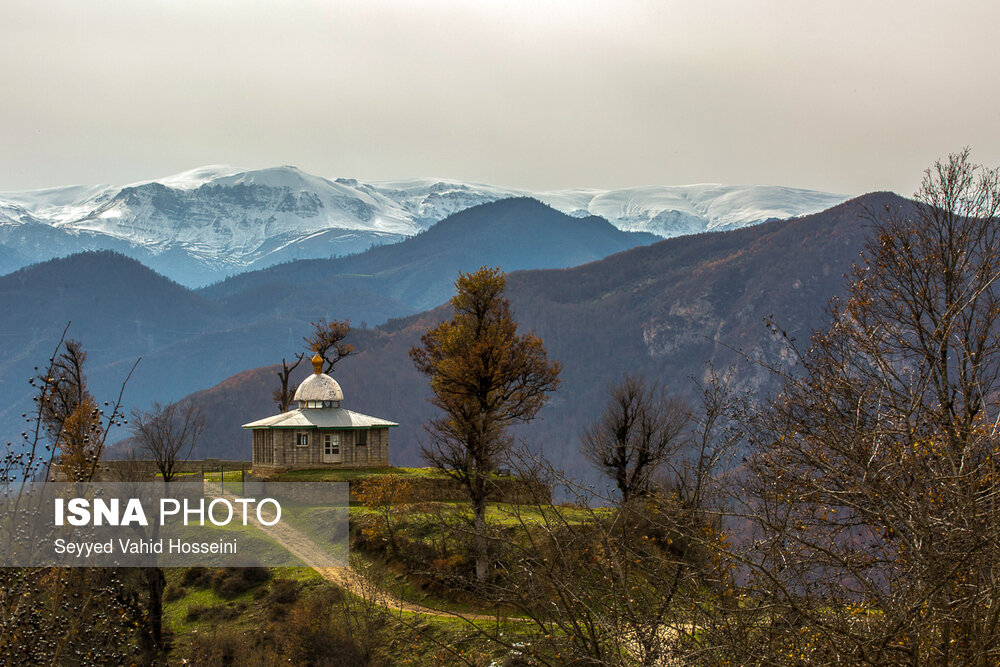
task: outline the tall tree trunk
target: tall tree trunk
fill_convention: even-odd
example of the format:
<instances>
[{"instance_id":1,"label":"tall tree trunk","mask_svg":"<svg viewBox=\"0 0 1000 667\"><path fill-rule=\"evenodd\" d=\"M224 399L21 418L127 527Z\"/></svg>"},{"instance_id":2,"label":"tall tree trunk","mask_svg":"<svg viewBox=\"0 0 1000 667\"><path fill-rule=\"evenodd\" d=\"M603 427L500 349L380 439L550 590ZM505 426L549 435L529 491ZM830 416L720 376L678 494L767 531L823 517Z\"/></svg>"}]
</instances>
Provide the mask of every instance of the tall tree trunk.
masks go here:
<instances>
[{"instance_id":1,"label":"tall tree trunk","mask_svg":"<svg viewBox=\"0 0 1000 667\"><path fill-rule=\"evenodd\" d=\"M163 608L163 594L165 579L162 568L156 567L149 567L144 569L147 584L148 600L149 635L152 641L151 651L153 655L147 656L151 664L155 658L155 654L162 652L163 648L162 624Z\"/></svg>"},{"instance_id":2,"label":"tall tree trunk","mask_svg":"<svg viewBox=\"0 0 1000 667\"><path fill-rule=\"evenodd\" d=\"M488 494L487 483L489 471L484 474L481 465L477 464L474 469L470 487L473 516L474 548L476 564L476 578L478 582L485 583L489 577L489 562L486 519L487 501Z\"/></svg>"},{"instance_id":3,"label":"tall tree trunk","mask_svg":"<svg viewBox=\"0 0 1000 667\"><path fill-rule=\"evenodd\" d=\"M472 460L472 473L470 498L473 510L474 547L476 563L476 580L482 584L489 580L489 562L486 519L487 500L489 491L488 486L489 477L492 471L492 464L487 453L487 435L485 425L486 408L485 410L486 396L480 396L480 409L478 423L477 445Z\"/></svg>"},{"instance_id":4,"label":"tall tree trunk","mask_svg":"<svg viewBox=\"0 0 1000 667\"><path fill-rule=\"evenodd\" d=\"M487 544L486 525L485 517L486 509L485 497L473 504L474 549L476 558L476 578L478 582L484 583L488 580L489 574L489 561Z\"/></svg>"}]
</instances>

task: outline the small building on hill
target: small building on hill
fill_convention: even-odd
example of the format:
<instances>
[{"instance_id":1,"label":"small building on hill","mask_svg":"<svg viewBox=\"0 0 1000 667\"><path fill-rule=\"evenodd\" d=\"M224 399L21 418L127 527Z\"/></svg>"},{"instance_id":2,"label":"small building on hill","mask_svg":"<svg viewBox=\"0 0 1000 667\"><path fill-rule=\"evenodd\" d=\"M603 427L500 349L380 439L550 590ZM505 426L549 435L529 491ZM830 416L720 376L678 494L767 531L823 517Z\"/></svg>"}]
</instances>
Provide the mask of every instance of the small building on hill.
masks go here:
<instances>
[{"instance_id":1,"label":"small building on hill","mask_svg":"<svg viewBox=\"0 0 1000 667\"><path fill-rule=\"evenodd\" d=\"M255 472L265 473L305 468L380 467L389 466L389 429L399 425L390 421L354 412L341 407L344 396L340 386L332 377L322 372L323 359L317 354L312 360L315 372L298 387L293 399L299 405L296 409L242 425L252 433L252 465Z\"/></svg>"}]
</instances>

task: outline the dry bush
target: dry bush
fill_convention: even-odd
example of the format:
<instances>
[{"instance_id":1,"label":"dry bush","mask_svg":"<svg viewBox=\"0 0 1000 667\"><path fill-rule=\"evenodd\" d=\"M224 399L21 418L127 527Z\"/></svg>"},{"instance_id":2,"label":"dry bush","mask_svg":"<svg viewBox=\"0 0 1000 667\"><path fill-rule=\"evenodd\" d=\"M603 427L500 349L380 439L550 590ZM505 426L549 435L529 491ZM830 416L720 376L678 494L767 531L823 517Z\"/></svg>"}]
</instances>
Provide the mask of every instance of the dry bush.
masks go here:
<instances>
[{"instance_id":1,"label":"dry bush","mask_svg":"<svg viewBox=\"0 0 1000 667\"><path fill-rule=\"evenodd\" d=\"M345 606L345 595L337 589L332 592L328 590L301 599L289 610L285 621L280 626L285 656L294 665L313 665L317 667L342 667L370 664L369 658L355 637L350 621L344 616Z\"/></svg>"},{"instance_id":2,"label":"dry bush","mask_svg":"<svg viewBox=\"0 0 1000 667\"><path fill-rule=\"evenodd\" d=\"M212 581L212 571L204 567L190 567L185 569L181 581L182 586L186 586L196 588L210 588Z\"/></svg>"},{"instance_id":3,"label":"dry bush","mask_svg":"<svg viewBox=\"0 0 1000 667\"><path fill-rule=\"evenodd\" d=\"M234 598L270 579L270 569L261 567L249 567L247 568L221 568L214 573L211 578L211 589L221 596L228 599Z\"/></svg>"},{"instance_id":4,"label":"dry bush","mask_svg":"<svg viewBox=\"0 0 1000 667\"><path fill-rule=\"evenodd\" d=\"M182 587L171 584L166 587L164 591L163 600L165 602L172 602L181 599L187 595L187 591Z\"/></svg>"},{"instance_id":5,"label":"dry bush","mask_svg":"<svg viewBox=\"0 0 1000 667\"><path fill-rule=\"evenodd\" d=\"M216 629L208 633L195 635L188 663L202 667L275 667L288 664L287 660L282 657L266 634L255 632L239 632L229 629Z\"/></svg>"},{"instance_id":6,"label":"dry bush","mask_svg":"<svg viewBox=\"0 0 1000 667\"><path fill-rule=\"evenodd\" d=\"M201 605L192 605L188 607L186 618L189 621L211 621L215 622L232 620L238 617L245 608L221 604L211 606Z\"/></svg>"}]
</instances>

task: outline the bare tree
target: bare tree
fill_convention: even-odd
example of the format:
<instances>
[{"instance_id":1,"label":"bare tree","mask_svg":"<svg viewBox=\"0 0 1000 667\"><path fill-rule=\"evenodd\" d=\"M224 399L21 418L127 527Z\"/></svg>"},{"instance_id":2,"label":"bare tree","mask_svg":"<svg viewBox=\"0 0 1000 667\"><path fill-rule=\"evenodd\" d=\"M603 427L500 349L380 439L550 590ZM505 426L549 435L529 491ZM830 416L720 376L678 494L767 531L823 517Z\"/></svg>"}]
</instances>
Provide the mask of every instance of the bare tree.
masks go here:
<instances>
[{"instance_id":1,"label":"bare tree","mask_svg":"<svg viewBox=\"0 0 1000 667\"><path fill-rule=\"evenodd\" d=\"M353 345L344 341L350 332L350 320L334 320L327 322L326 318L322 318L318 321L312 323L314 331L312 335L303 339L309 348L313 350L323 358L324 362L323 373L330 373L340 360L355 353L355 349Z\"/></svg>"},{"instance_id":2,"label":"bare tree","mask_svg":"<svg viewBox=\"0 0 1000 667\"><path fill-rule=\"evenodd\" d=\"M277 373L281 386L273 392L273 399L277 405L280 413L288 412L297 387L289 382L291 373L298 367L304 358L304 353L298 353L293 364L289 365L284 357L282 360L282 370Z\"/></svg>"},{"instance_id":3,"label":"bare tree","mask_svg":"<svg viewBox=\"0 0 1000 667\"><path fill-rule=\"evenodd\" d=\"M47 388L47 394L43 403L41 416L43 424L51 438L58 441L63 422L85 402L92 401L83 367L86 361L87 355L79 341L70 339L65 341L60 352L54 358L48 369L36 377L37 381Z\"/></svg>"},{"instance_id":4,"label":"bare tree","mask_svg":"<svg viewBox=\"0 0 1000 667\"><path fill-rule=\"evenodd\" d=\"M136 409L132 413L134 437L142 449L149 453L164 482L172 481L188 458L204 428L204 420L199 407L192 402L163 405L154 401L150 410L144 411Z\"/></svg>"},{"instance_id":5,"label":"bare tree","mask_svg":"<svg viewBox=\"0 0 1000 667\"><path fill-rule=\"evenodd\" d=\"M670 457L677 455L687 442L685 430L691 418L689 410L681 399L670 396L656 383L651 384L639 375L627 375L622 382L610 388L610 399L600 419L586 428L582 438L582 451L595 468L615 482L623 503L648 493L654 475Z\"/></svg>"},{"instance_id":6,"label":"bare tree","mask_svg":"<svg viewBox=\"0 0 1000 667\"><path fill-rule=\"evenodd\" d=\"M189 457L204 427L204 419L198 406L192 402L177 402L165 406L155 402L149 411L133 410L132 415L134 436L142 449L149 453L164 483L171 482ZM143 570L148 597L148 614L150 631L148 641L152 651L158 651L163 646L162 623L163 612L162 601L166 581L162 568L146 566Z\"/></svg>"},{"instance_id":7,"label":"bare tree","mask_svg":"<svg viewBox=\"0 0 1000 667\"><path fill-rule=\"evenodd\" d=\"M152 464L146 460L139 459L136 451L133 447L124 458L116 461L108 469L109 476L112 481L124 484L132 484L144 482L150 482L154 480L156 472Z\"/></svg>"},{"instance_id":8,"label":"bare tree","mask_svg":"<svg viewBox=\"0 0 1000 667\"><path fill-rule=\"evenodd\" d=\"M726 542L719 525L736 441L729 413L731 398L727 376L717 377L713 370L709 384L699 388L700 403L685 425L684 439L689 445L663 464L671 469L646 488L641 502L623 502L621 494L589 488L563 475L542 457L522 451L513 457L518 477L537 481L525 487L526 498L505 508L505 549L498 561L498 575L491 590L499 606L515 610L522 621L509 628L477 625L487 639L527 658L529 664L632 665L681 664L680 656L691 660L703 647L697 639L702 630L697 608L724 598L732 583L728 562L717 557ZM547 490L551 488L573 503L553 504ZM514 538L508 526L519 527Z\"/></svg>"},{"instance_id":9,"label":"bare tree","mask_svg":"<svg viewBox=\"0 0 1000 667\"><path fill-rule=\"evenodd\" d=\"M816 334L801 356L801 372L787 377L780 396L751 419L753 454L744 517L751 531L743 550L734 552L753 588L720 626L743 628L728 657L743 664L763 663L762 653L785 663L918 664L996 664L1000 657L1000 533L997 459L1000 382L1000 175L970 162L967 150L935 164L925 177L914 209L889 210L876 220L845 300L831 303L828 328ZM713 638L721 644L734 638L720 633Z\"/></svg>"},{"instance_id":10,"label":"bare tree","mask_svg":"<svg viewBox=\"0 0 1000 667\"><path fill-rule=\"evenodd\" d=\"M0 571L0 638L5 663L20 665L37 664L120 664L136 662L136 631L141 645L148 634L146 611L139 599L137 584L127 569L85 568L5 568ZM68 465L67 475L74 481L89 482L93 476L109 432L123 423L121 406L126 386L132 372L123 380L117 399L96 410L97 419L92 419L94 408L85 405L94 402L86 390L85 354L80 343L65 340L65 330L45 368L28 381L36 389L34 412L23 415L30 426L22 433L19 444L6 443L6 453L0 466L0 479L12 495L7 499L15 504L33 502L26 493L26 485L43 474L50 480L62 462ZM73 414L83 418L84 427L72 426ZM153 655L143 655L144 664L152 664ZM85 434L88 440L76 439Z\"/></svg>"}]
</instances>

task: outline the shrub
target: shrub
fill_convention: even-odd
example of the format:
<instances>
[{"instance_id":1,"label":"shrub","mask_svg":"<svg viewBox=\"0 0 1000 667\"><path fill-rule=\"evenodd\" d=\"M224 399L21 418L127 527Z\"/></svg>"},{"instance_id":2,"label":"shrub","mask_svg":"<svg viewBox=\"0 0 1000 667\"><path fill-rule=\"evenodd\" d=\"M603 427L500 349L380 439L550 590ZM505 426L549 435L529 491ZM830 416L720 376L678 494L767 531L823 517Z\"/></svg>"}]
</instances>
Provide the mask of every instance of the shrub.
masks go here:
<instances>
[{"instance_id":1,"label":"shrub","mask_svg":"<svg viewBox=\"0 0 1000 667\"><path fill-rule=\"evenodd\" d=\"M257 567L249 568L221 568L215 572L211 579L211 589L224 598L230 599L238 596L266 581L270 578L269 568Z\"/></svg>"},{"instance_id":2,"label":"shrub","mask_svg":"<svg viewBox=\"0 0 1000 667\"><path fill-rule=\"evenodd\" d=\"M281 626L284 630L284 643L287 659L294 664L303 664L327 667L352 666L372 663L371 656L367 655L354 636L351 625L345 615L344 594L338 589L330 589L299 600L289 611L286 622Z\"/></svg>"},{"instance_id":3,"label":"shrub","mask_svg":"<svg viewBox=\"0 0 1000 667\"><path fill-rule=\"evenodd\" d=\"M203 567L190 567L185 570L181 580L182 586L188 586L196 588L208 588L211 584L211 571Z\"/></svg>"},{"instance_id":4,"label":"shrub","mask_svg":"<svg viewBox=\"0 0 1000 667\"><path fill-rule=\"evenodd\" d=\"M289 604L293 603L298 599L299 585L297 581L290 579L282 579L273 580L269 597L269 601L275 604Z\"/></svg>"},{"instance_id":5,"label":"shrub","mask_svg":"<svg viewBox=\"0 0 1000 667\"><path fill-rule=\"evenodd\" d=\"M163 602L172 602L187 596L187 591L182 587L171 584L166 587L164 591L163 598Z\"/></svg>"},{"instance_id":6,"label":"shrub","mask_svg":"<svg viewBox=\"0 0 1000 667\"><path fill-rule=\"evenodd\" d=\"M192 605L188 608L186 617L188 621L222 621L231 620L239 616L242 610L241 608L221 604L212 606L198 605Z\"/></svg>"},{"instance_id":7,"label":"shrub","mask_svg":"<svg viewBox=\"0 0 1000 667\"><path fill-rule=\"evenodd\" d=\"M186 662L204 667L235 667L245 665L253 665L259 667L269 667L286 664L268 638L259 633L241 633L230 630L223 630L194 636L190 656Z\"/></svg>"}]
</instances>

